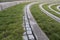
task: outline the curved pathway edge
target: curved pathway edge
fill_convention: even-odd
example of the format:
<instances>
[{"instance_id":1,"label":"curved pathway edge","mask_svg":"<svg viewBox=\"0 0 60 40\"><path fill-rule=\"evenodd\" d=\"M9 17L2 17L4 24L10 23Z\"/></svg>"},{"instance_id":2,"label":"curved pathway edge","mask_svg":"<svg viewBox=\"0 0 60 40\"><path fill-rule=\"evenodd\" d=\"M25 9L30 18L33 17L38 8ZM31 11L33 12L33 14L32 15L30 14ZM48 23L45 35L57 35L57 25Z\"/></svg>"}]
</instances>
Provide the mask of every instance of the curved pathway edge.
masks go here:
<instances>
[{"instance_id":1,"label":"curved pathway edge","mask_svg":"<svg viewBox=\"0 0 60 40\"><path fill-rule=\"evenodd\" d=\"M33 33L34 38L37 38L33 40L50 40L48 38L38 25L34 18L33 17L30 11L30 7L33 5L38 3L39 2L34 2L30 4L29 4L25 7L24 12L25 15L23 16L27 17L28 20ZM26 22L27 22L27 21L26 20Z\"/></svg>"},{"instance_id":2,"label":"curved pathway edge","mask_svg":"<svg viewBox=\"0 0 60 40\"><path fill-rule=\"evenodd\" d=\"M41 10L43 12L55 20L60 23L60 18L52 14L44 9L43 6L45 3L44 4L40 4L39 7Z\"/></svg>"},{"instance_id":3,"label":"curved pathway edge","mask_svg":"<svg viewBox=\"0 0 60 40\"><path fill-rule=\"evenodd\" d=\"M58 7L57 5L57 8L60 12L60 10L59 6L60 8L60 4Z\"/></svg>"},{"instance_id":4,"label":"curved pathway edge","mask_svg":"<svg viewBox=\"0 0 60 40\"><path fill-rule=\"evenodd\" d=\"M51 6L55 5L57 4L50 4L52 5L48 5L49 9L53 11L58 14L60 14L60 12L58 12L51 8Z\"/></svg>"}]
</instances>

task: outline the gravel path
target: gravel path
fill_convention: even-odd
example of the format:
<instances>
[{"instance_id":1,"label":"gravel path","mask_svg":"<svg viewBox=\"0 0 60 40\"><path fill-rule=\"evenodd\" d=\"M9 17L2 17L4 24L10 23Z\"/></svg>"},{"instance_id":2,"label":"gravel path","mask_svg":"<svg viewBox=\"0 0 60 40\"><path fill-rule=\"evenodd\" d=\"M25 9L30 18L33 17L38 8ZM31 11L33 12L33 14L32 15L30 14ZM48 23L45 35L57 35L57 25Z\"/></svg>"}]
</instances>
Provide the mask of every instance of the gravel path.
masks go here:
<instances>
[{"instance_id":1,"label":"gravel path","mask_svg":"<svg viewBox=\"0 0 60 40\"><path fill-rule=\"evenodd\" d=\"M48 5L49 9L55 12L55 13L60 14L60 12L56 11L55 10L50 7L54 5L59 5L57 4L52 4Z\"/></svg>"},{"instance_id":2,"label":"gravel path","mask_svg":"<svg viewBox=\"0 0 60 40\"><path fill-rule=\"evenodd\" d=\"M27 30L26 33L27 34L28 40L49 40L48 37L44 34L44 32L41 30L41 28L38 26L38 24L37 24L30 11L30 8L32 5L37 4L38 2L33 2L33 3L27 5L24 10L24 19L25 19L25 22L24 23L25 23L25 26L24 26L26 30ZM31 29L30 31L26 29L28 27L30 29ZM30 33L31 30L31 34L28 34L28 33ZM27 33L27 31L29 31L28 33ZM32 35L32 36L29 36L29 35Z\"/></svg>"},{"instance_id":3,"label":"gravel path","mask_svg":"<svg viewBox=\"0 0 60 40\"><path fill-rule=\"evenodd\" d=\"M55 20L60 23L60 18L54 15L47 11L43 8L43 5L45 5L45 2L44 4L40 4L39 7L41 10L42 11L49 16Z\"/></svg>"}]
</instances>

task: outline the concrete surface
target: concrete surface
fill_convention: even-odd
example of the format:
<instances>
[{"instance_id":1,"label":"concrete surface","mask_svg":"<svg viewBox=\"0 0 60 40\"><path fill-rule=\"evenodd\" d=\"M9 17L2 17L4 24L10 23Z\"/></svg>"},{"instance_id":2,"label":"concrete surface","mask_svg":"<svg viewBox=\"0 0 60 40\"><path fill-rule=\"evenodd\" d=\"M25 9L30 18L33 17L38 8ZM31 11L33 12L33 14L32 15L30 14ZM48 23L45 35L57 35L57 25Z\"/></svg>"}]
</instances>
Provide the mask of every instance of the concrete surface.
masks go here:
<instances>
[{"instance_id":1,"label":"concrete surface","mask_svg":"<svg viewBox=\"0 0 60 40\"><path fill-rule=\"evenodd\" d=\"M0 3L0 11L12 6L25 2L26 1L14 1L12 2L6 2Z\"/></svg>"},{"instance_id":2,"label":"concrete surface","mask_svg":"<svg viewBox=\"0 0 60 40\"><path fill-rule=\"evenodd\" d=\"M30 7L33 5L38 3L39 2L34 2L26 6L25 12L27 13L30 25L32 29L34 35L36 39L37 40L50 40L48 38L38 25L34 18L33 17L30 11Z\"/></svg>"}]
</instances>

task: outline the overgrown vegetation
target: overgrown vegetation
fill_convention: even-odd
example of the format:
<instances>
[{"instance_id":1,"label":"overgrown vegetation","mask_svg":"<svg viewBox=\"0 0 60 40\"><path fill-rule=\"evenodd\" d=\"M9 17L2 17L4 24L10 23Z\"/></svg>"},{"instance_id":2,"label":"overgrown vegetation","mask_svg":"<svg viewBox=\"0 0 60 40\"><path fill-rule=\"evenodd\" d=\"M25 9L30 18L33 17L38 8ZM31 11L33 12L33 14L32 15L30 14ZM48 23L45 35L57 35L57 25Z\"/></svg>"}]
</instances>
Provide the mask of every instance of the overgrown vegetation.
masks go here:
<instances>
[{"instance_id":1,"label":"overgrown vegetation","mask_svg":"<svg viewBox=\"0 0 60 40\"><path fill-rule=\"evenodd\" d=\"M23 40L22 37L24 31L22 26L23 20L23 10L24 6L28 3L21 3L21 4L14 6L2 11L0 11L0 40Z\"/></svg>"},{"instance_id":2,"label":"overgrown vegetation","mask_svg":"<svg viewBox=\"0 0 60 40\"><path fill-rule=\"evenodd\" d=\"M49 9L48 6L50 4L46 4L42 6L44 7L43 8L52 14L60 18L60 15Z\"/></svg>"},{"instance_id":3,"label":"overgrown vegetation","mask_svg":"<svg viewBox=\"0 0 60 40\"><path fill-rule=\"evenodd\" d=\"M38 24L41 28L46 34L50 40L60 40L60 23L57 22L53 19L48 16L43 12L41 10L37 4L35 5L33 5L30 10L31 10L31 12L33 16L37 22ZM46 8L47 8L47 7L46 6Z\"/></svg>"}]
</instances>

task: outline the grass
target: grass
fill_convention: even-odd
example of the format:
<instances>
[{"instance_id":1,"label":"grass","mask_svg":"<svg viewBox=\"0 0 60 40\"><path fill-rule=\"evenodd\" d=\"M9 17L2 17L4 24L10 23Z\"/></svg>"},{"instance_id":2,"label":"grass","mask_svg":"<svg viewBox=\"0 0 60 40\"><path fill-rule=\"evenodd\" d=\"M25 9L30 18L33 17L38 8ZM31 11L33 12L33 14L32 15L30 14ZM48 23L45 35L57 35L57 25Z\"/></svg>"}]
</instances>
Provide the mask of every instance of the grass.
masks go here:
<instances>
[{"instance_id":1,"label":"grass","mask_svg":"<svg viewBox=\"0 0 60 40\"><path fill-rule=\"evenodd\" d=\"M60 23L57 22L53 19L48 16L43 12L41 10L37 4L35 5L33 5L30 10L31 10L31 12L33 16L42 30L43 30L50 40L60 40Z\"/></svg>"},{"instance_id":2,"label":"grass","mask_svg":"<svg viewBox=\"0 0 60 40\"><path fill-rule=\"evenodd\" d=\"M42 6L44 7L43 8L52 14L60 18L60 15L49 9L48 6L50 4L46 4Z\"/></svg>"},{"instance_id":3,"label":"grass","mask_svg":"<svg viewBox=\"0 0 60 40\"><path fill-rule=\"evenodd\" d=\"M5 9L7 10L0 11L0 40L23 40L22 36L24 31L22 26L23 20L23 10L24 6L28 3L22 3L21 4Z\"/></svg>"},{"instance_id":4,"label":"grass","mask_svg":"<svg viewBox=\"0 0 60 40\"><path fill-rule=\"evenodd\" d=\"M58 12L60 12L57 8L58 5L54 5L52 6L51 7L51 8Z\"/></svg>"}]
</instances>

